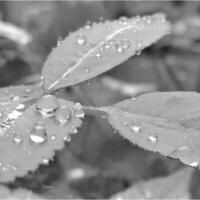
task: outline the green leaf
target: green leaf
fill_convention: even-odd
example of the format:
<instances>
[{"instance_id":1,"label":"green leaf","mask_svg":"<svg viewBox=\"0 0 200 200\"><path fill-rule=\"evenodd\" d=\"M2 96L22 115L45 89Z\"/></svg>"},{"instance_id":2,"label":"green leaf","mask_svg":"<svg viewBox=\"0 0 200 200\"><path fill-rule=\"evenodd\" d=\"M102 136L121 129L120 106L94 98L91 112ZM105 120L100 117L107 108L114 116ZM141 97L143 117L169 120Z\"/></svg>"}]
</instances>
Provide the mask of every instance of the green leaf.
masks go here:
<instances>
[{"instance_id":1,"label":"green leaf","mask_svg":"<svg viewBox=\"0 0 200 200\"><path fill-rule=\"evenodd\" d=\"M139 53L141 50L155 42L167 33L169 32L170 27L163 14L156 14L151 16L130 18L123 18L113 21L106 21L103 23L95 23L91 26L87 25L73 33L69 34L69 36L61 42L59 44L52 52L49 56L43 67L44 87L48 90L52 90L73 85L85 81L111 69L123 62L132 56Z\"/></svg>"},{"instance_id":2,"label":"green leaf","mask_svg":"<svg viewBox=\"0 0 200 200\"><path fill-rule=\"evenodd\" d=\"M139 96L140 97L123 101L109 107L104 108L102 109L108 113L108 119L112 126L119 131L120 134L134 144L151 151L158 152L163 155L179 159L184 163L191 166L196 167L199 165L200 161L200 121L200 94L193 92L158 92L156 93L151 93Z\"/></svg>"},{"instance_id":3,"label":"green leaf","mask_svg":"<svg viewBox=\"0 0 200 200\"><path fill-rule=\"evenodd\" d=\"M141 182L133 186L125 191L113 196L111 199L121 199L119 200L128 199L179 199L190 199L190 191L189 193L190 187L191 175L193 170L189 168L185 168L167 177L162 177L153 179L145 182Z\"/></svg>"},{"instance_id":4,"label":"green leaf","mask_svg":"<svg viewBox=\"0 0 200 200\"><path fill-rule=\"evenodd\" d=\"M14 119L11 124L6 118L7 123L5 123L5 119L2 123L7 124L1 132L0 139L0 181L5 182L12 181L17 176L22 176L26 174L29 170L32 171L36 169L40 163L43 164L48 164L49 159L53 157L55 151L63 148L65 141L71 141L70 134L73 133L77 133L77 129L81 124L81 119L84 115L80 105L65 100L59 99L51 95L45 95L39 99L36 103L30 106L24 111L22 115Z\"/></svg>"}]
</instances>

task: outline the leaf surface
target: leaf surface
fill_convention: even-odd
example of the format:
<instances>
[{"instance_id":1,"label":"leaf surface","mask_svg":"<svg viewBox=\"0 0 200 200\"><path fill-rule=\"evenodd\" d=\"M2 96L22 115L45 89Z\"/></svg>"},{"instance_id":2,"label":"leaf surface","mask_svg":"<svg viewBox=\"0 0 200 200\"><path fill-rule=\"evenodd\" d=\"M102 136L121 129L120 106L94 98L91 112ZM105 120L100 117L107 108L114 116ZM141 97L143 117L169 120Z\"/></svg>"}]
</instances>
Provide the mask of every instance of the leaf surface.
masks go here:
<instances>
[{"instance_id":1,"label":"leaf surface","mask_svg":"<svg viewBox=\"0 0 200 200\"><path fill-rule=\"evenodd\" d=\"M200 100L200 94L193 92L158 92L156 93L151 93L139 96L140 97L123 101L104 109L108 114L108 119L111 124L120 134L131 142L147 150L158 152L163 155L179 159L184 163L191 166L196 167L200 164L200 156L199 158L200 151L200 108L199 104Z\"/></svg>"},{"instance_id":2,"label":"leaf surface","mask_svg":"<svg viewBox=\"0 0 200 200\"><path fill-rule=\"evenodd\" d=\"M51 91L59 88L73 85L85 81L111 69L117 65L123 62L132 56L140 52L141 50L155 42L167 33L169 32L170 27L163 14L156 14L151 16L130 18L123 18L113 21L106 21L102 23L95 23L91 26L87 25L84 27L71 34L65 39L52 51L44 65L43 70L43 74L45 83L44 85L47 90Z\"/></svg>"},{"instance_id":3,"label":"leaf surface","mask_svg":"<svg viewBox=\"0 0 200 200\"><path fill-rule=\"evenodd\" d=\"M38 103L40 100L34 104L30 106L18 117L14 119L11 124L7 119L7 126L1 130L0 141L0 181L3 182L13 181L15 177L25 175L29 170L32 171L36 169L40 163L43 164L48 164L49 160L53 157L55 151L63 148L65 141L70 141L70 133L77 133L77 129L81 124L80 118L83 117L83 114L77 106L77 105L71 102L61 99L57 99L59 108L55 111L56 115L45 116L35 108L39 105L44 107L44 104ZM67 113L59 112L63 109L67 109ZM45 104L46 108L48 108L50 104ZM44 112L44 108L42 111ZM4 121L0 123L2 124Z\"/></svg>"},{"instance_id":4,"label":"leaf surface","mask_svg":"<svg viewBox=\"0 0 200 200\"><path fill-rule=\"evenodd\" d=\"M120 200L127 199L136 199L134 198L141 199L190 199L190 191L189 193L192 170L189 168L185 168L167 177L162 177L153 179L145 182L141 182L133 186L125 191L113 196L111 199L122 199Z\"/></svg>"}]
</instances>

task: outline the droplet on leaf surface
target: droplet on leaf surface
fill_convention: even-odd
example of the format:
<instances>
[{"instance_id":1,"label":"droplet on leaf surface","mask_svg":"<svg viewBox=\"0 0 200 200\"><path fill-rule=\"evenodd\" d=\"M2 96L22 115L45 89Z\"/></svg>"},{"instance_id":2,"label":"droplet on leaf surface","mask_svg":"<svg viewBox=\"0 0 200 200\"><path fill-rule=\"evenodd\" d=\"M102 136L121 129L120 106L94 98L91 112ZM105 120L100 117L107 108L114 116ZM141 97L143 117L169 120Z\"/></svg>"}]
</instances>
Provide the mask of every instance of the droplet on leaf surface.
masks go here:
<instances>
[{"instance_id":1,"label":"droplet on leaf surface","mask_svg":"<svg viewBox=\"0 0 200 200\"><path fill-rule=\"evenodd\" d=\"M85 44L87 40L85 36L83 34L79 34L78 36L77 34L77 39L76 43L81 46Z\"/></svg>"},{"instance_id":2,"label":"droplet on leaf surface","mask_svg":"<svg viewBox=\"0 0 200 200\"><path fill-rule=\"evenodd\" d=\"M30 136L31 143L32 141L35 144L41 144L47 141L47 135L46 130L44 124L40 123L36 123L31 131Z\"/></svg>"},{"instance_id":3,"label":"droplet on leaf surface","mask_svg":"<svg viewBox=\"0 0 200 200\"><path fill-rule=\"evenodd\" d=\"M158 135L153 131L151 131L148 136L148 140L152 143L156 143L158 140Z\"/></svg>"},{"instance_id":4,"label":"droplet on leaf surface","mask_svg":"<svg viewBox=\"0 0 200 200\"><path fill-rule=\"evenodd\" d=\"M70 109L67 107L64 107L60 108L60 109L56 111L55 117L58 122L63 125L69 122L70 118L72 113L71 114L71 109Z\"/></svg>"},{"instance_id":5,"label":"droplet on leaf surface","mask_svg":"<svg viewBox=\"0 0 200 200\"><path fill-rule=\"evenodd\" d=\"M47 95L43 96L41 99L40 98L37 102L35 107L37 112L38 112L44 117L50 117L54 115L56 111L59 107L59 103L56 97L52 95Z\"/></svg>"}]
</instances>

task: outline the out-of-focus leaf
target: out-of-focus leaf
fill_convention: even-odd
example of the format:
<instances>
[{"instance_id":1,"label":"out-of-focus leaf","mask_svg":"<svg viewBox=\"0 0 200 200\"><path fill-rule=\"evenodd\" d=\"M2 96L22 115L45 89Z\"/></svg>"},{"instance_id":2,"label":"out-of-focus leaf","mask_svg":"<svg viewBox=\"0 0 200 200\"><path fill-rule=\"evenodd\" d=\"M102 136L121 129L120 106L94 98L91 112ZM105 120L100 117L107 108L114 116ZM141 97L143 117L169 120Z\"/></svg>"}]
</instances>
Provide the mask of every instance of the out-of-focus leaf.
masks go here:
<instances>
[{"instance_id":1,"label":"out-of-focus leaf","mask_svg":"<svg viewBox=\"0 0 200 200\"><path fill-rule=\"evenodd\" d=\"M112 68L126 60L133 55L138 54L136 53L159 39L169 31L169 24L165 19L164 14L156 14L151 16L131 18L122 18L113 22L107 21L103 23L88 25L71 34L53 50L43 67L44 85L47 90L52 90L76 84L94 77Z\"/></svg>"},{"instance_id":2,"label":"out-of-focus leaf","mask_svg":"<svg viewBox=\"0 0 200 200\"><path fill-rule=\"evenodd\" d=\"M167 177L164 177L153 179L149 181L139 183L130 188L125 191L113 196L111 199L121 199L119 200L128 199L136 199L134 198L141 199L190 199L190 195L189 191L191 178L192 170L189 168L185 168Z\"/></svg>"},{"instance_id":3,"label":"out-of-focus leaf","mask_svg":"<svg viewBox=\"0 0 200 200\"><path fill-rule=\"evenodd\" d=\"M200 149L200 133L199 118L200 120L199 108L200 94L193 92L173 92L169 93L152 93L144 95L128 100L123 101L109 107L101 109L108 112L108 119L114 128L119 131L122 136L126 138L131 142L145 149L161 153L163 155L179 159L184 163L191 166L196 167L199 165L200 161L199 155Z\"/></svg>"},{"instance_id":4,"label":"out-of-focus leaf","mask_svg":"<svg viewBox=\"0 0 200 200\"><path fill-rule=\"evenodd\" d=\"M70 133L77 133L77 128L82 124L80 119L85 114L80 110L80 106L71 102L54 97L50 95L45 95L34 104L30 106L23 112L23 104L19 104L6 118L1 121L0 137L0 170L1 174L0 181L3 182L12 181L17 176L24 176L29 170L33 171L37 168L39 164L48 164L49 160L53 157L55 149L56 150L62 149L64 145L64 141L71 141Z\"/></svg>"}]
</instances>

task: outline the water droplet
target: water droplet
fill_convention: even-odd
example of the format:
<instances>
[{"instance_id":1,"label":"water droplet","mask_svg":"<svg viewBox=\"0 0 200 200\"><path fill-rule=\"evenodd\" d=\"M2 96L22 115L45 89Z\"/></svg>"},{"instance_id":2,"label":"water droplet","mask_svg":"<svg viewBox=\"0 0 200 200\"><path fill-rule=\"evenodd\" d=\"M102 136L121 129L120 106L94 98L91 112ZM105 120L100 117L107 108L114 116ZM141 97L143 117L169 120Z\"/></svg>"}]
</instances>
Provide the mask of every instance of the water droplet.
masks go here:
<instances>
[{"instance_id":1,"label":"water droplet","mask_svg":"<svg viewBox=\"0 0 200 200\"><path fill-rule=\"evenodd\" d=\"M136 45L137 49L141 50L143 47L143 41L141 40L136 40Z\"/></svg>"},{"instance_id":2,"label":"water droplet","mask_svg":"<svg viewBox=\"0 0 200 200\"><path fill-rule=\"evenodd\" d=\"M16 108L16 110L24 111L25 107L25 105L23 104L19 104Z\"/></svg>"},{"instance_id":3,"label":"water droplet","mask_svg":"<svg viewBox=\"0 0 200 200\"><path fill-rule=\"evenodd\" d=\"M51 140L55 140L56 138L55 134L54 136L53 134L51 137Z\"/></svg>"},{"instance_id":4,"label":"water droplet","mask_svg":"<svg viewBox=\"0 0 200 200\"><path fill-rule=\"evenodd\" d=\"M128 24L128 20L127 17L123 16L119 18L119 24L122 25L127 25Z\"/></svg>"},{"instance_id":5,"label":"water droplet","mask_svg":"<svg viewBox=\"0 0 200 200\"><path fill-rule=\"evenodd\" d=\"M13 96L13 95L9 98L14 101L19 101L20 99L20 97L18 96Z\"/></svg>"},{"instance_id":6,"label":"water droplet","mask_svg":"<svg viewBox=\"0 0 200 200\"><path fill-rule=\"evenodd\" d=\"M23 143L22 142L22 136L19 134L15 133L13 138L13 142L17 144Z\"/></svg>"},{"instance_id":7,"label":"water droplet","mask_svg":"<svg viewBox=\"0 0 200 200\"><path fill-rule=\"evenodd\" d=\"M72 114L71 109L70 109L67 107L64 107L60 108L60 109L56 111L55 117L58 122L63 125L67 123L68 122L69 122L71 115Z\"/></svg>"},{"instance_id":8,"label":"water droplet","mask_svg":"<svg viewBox=\"0 0 200 200\"><path fill-rule=\"evenodd\" d=\"M49 160L47 158L43 158L42 161L43 164L48 165L49 164Z\"/></svg>"},{"instance_id":9,"label":"water droplet","mask_svg":"<svg viewBox=\"0 0 200 200\"><path fill-rule=\"evenodd\" d=\"M76 43L81 46L85 44L87 41L86 37L82 34L78 35L77 34L77 38Z\"/></svg>"},{"instance_id":10,"label":"water droplet","mask_svg":"<svg viewBox=\"0 0 200 200\"><path fill-rule=\"evenodd\" d=\"M7 121L12 121L18 118L22 115L22 113L16 110L14 110L8 114L8 118Z\"/></svg>"},{"instance_id":11,"label":"water droplet","mask_svg":"<svg viewBox=\"0 0 200 200\"><path fill-rule=\"evenodd\" d=\"M105 48L103 49L108 49L112 46L108 43L104 43L103 47Z\"/></svg>"},{"instance_id":12,"label":"water droplet","mask_svg":"<svg viewBox=\"0 0 200 200\"><path fill-rule=\"evenodd\" d=\"M148 140L152 143L156 143L158 140L158 135L153 131L151 131L148 136Z\"/></svg>"},{"instance_id":13,"label":"water droplet","mask_svg":"<svg viewBox=\"0 0 200 200\"><path fill-rule=\"evenodd\" d=\"M78 133L77 127L76 129L74 126L71 130L71 133L74 134Z\"/></svg>"},{"instance_id":14,"label":"water droplet","mask_svg":"<svg viewBox=\"0 0 200 200\"><path fill-rule=\"evenodd\" d=\"M75 109L73 115L78 118L84 118L85 114L83 110L78 108L79 109Z\"/></svg>"},{"instance_id":15,"label":"water droplet","mask_svg":"<svg viewBox=\"0 0 200 200\"><path fill-rule=\"evenodd\" d=\"M98 51L95 55L95 57L99 59L100 57L101 59L101 55Z\"/></svg>"},{"instance_id":16,"label":"water droplet","mask_svg":"<svg viewBox=\"0 0 200 200\"><path fill-rule=\"evenodd\" d=\"M62 43L62 38L60 36L57 41L57 47L59 47Z\"/></svg>"},{"instance_id":17,"label":"water droplet","mask_svg":"<svg viewBox=\"0 0 200 200\"><path fill-rule=\"evenodd\" d=\"M64 141L69 142L71 141L71 137L69 136L65 136L64 139Z\"/></svg>"},{"instance_id":18,"label":"water droplet","mask_svg":"<svg viewBox=\"0 0 200 200\"><path fill-rule=\"evenodd\" d=\"M35 144L41 144L47 141L47 135L46 130L44 124L43 124L39 122L37 123L36 123L31 131L30 136L31 143L32 141Z\"/></svg>"},{"instance_id":19,"label":"water droplet","mask_svg":"<svg viewBox=\"0 0 200 200\"><path fill-rule=\"evenodd\" d=\"M89 21L87 21L84 27L85 27L85 29L89 30L91 27L91 22Z\"/></svg>"},{"instance_id":20,"label":"water droplet","mask_svg":"<svg viewBox=\"0 0 200 200\"><path fill-rule=\"evenodd\" d=\"M59 107L59 103L56 97L52 95L47 95L43 96L41 99L40 98L37 102L35 107L37 112L38 112L44 117L50 117L54 115L56 111Z\"/></svg>"},{"instance_id":21,"label":"water droplet","mask_svg":"<svg viewBox=\"0 0 200 200\"><path fill-rule=\"evenodd\" d=\"M120 53L122 53L124 50L123 46L119 43L115 45L117 46L115 47L117 52Z\"/></svg>"},{"instance_id":22,"label":"water droplet","mask_svg":"<svg viewBox=\"0 0 200 200\"><path fill-rule=\"evenodd\" d=\"M189 164L191 167L196 167L200 164L196 161L192 162Z\"/></svg>"},{"instance_id":23,"label":"water droplet","mask_svg":"<svg viewBox=\"0 0 200 200\"><path fill-rule=\"evenodd\" d=\"M130 41L126 39L123 39L122 42L122 48L126 49L130 47L131 45Z\"/></svg>"},{"instance_id":24,"label":"water droplet","mask_svg":"<svg viewBox=\"0 0 200 200\"><path fill-rule=\"evenodd\" d=\"M139 133L141 130L141 126L138 125L134 123L134 124L131 125L130 128L134 133Z\"/></svg>"}]
</instances>

